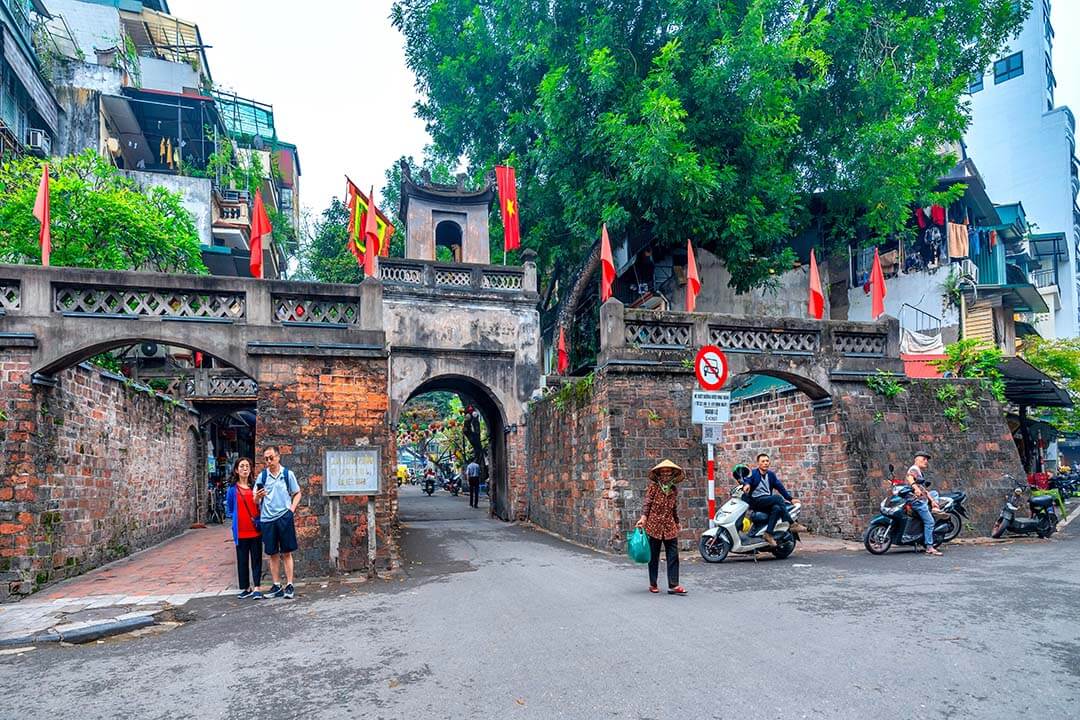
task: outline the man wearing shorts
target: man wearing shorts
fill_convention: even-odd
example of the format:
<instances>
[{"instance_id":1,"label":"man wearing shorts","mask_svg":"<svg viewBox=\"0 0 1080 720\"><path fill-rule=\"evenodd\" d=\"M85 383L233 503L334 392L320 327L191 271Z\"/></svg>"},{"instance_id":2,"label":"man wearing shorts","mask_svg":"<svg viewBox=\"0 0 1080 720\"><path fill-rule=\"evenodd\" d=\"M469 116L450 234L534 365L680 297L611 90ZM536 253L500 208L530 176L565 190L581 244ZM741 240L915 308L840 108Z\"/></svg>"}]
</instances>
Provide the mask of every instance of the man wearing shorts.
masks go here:
<instances>
[{"instance_id":1,"label":"man wearing shorts","mask_svg":"<svg viewBox=\"0 0 1080 720\"><path fill-rule=\"evenodd\" d=\"M295 475L280 464L280 454L277 447L271 446L264 450L265 469L257 476L255 498L260 504L260 523L265 553L268 557L273 585L264 597L292 599L294 595L293 576L294 568L293 553L298 548L294 520L294 514L301 498L300 488ZM279 557L284 570L285 586L281 586L282 569L279 565Z\"/></svg>"}]
</instances>

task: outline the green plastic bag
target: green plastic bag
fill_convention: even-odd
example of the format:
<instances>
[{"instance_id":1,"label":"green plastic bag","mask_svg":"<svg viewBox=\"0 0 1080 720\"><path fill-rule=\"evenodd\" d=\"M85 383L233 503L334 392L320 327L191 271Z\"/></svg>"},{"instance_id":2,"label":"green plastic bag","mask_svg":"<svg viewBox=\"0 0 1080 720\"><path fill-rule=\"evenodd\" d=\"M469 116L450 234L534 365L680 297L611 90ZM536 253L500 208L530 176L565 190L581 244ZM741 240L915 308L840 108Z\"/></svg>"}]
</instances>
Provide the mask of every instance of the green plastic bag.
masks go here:
<instances>
[{"instance_id":1,"label":"green plastic bag","mask_svg":"<svg viewBox=\"0 0 1080 720\"><path fill-rule=\"evenodd\" d=\"M637 527L631 534L627 543L627 553L630 559L637 563L648 563L651 556L651 552L647 536L643 529Z\"/></svg>"}]
</instances>

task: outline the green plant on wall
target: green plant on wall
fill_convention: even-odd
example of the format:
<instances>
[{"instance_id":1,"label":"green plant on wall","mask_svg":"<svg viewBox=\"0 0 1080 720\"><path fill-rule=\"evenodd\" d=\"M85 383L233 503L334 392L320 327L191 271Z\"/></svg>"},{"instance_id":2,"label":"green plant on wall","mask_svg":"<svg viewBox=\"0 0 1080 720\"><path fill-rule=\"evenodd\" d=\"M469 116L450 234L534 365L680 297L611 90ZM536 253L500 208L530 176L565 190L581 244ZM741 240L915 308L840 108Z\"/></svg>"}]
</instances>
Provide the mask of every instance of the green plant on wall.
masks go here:
<instances>
[{"instance_id":1,"label":"green plant on wall","mask_svg":"<svg viewBox=\"0 0 1080 720\"><path fill-rule=\"evenodd\" d=\"M595 378L595 374L591 373L575 381L565 384L556 392L553 401L558 410L565 410L570 404L580 405L588 401L592 394Z\"/></svg>"},{"instance_id":2,"label":"green plant on wall","mask_svg":"<svg viewBox=\"0 0 1080 720\"><path fill-rule=\"evenodd\" d=\"M1005 402L1005 391L1003 377L999 367L1004 355L999 348L989 346L983 340L968 338L949 345L945 348L946 357L930 362L934 367L941 371L957 377L975 379L1000 402Z\"/></svg>"},{"instance_id":3,"label":"green plant on wall","mask_svg":"<svg viewBox=\"0 0 1080 720\"><path fill-rule=\"evenodd\" d=\"M945 406L943 412L945 418L956 425L960 431L967 431L970 418L970 412L978 407L978 400L972 387L960 387L954 384L940 386L936 393L937 400Z\"/></svg>"},{"instance_id":4,"label":"green plant on wall","mask_svg":"<svg viewBox=\"0 0 1080 720\"><path fill-rule=\"evenodd\" d=\"M876 394L884 397L888 399L892 399L904 392L904 388L895 378L894 374L877 368L874 375L866 377L866 383L869 389Z\"/></svg>"}]
</instances>

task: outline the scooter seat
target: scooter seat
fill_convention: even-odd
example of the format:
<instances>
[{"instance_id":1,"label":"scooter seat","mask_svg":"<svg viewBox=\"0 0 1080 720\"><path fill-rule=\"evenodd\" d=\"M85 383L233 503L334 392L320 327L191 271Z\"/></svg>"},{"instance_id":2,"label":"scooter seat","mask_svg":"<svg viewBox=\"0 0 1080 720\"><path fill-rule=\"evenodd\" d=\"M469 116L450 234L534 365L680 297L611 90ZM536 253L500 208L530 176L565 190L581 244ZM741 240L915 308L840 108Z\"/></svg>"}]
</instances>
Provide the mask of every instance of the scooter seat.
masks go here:
<instances>
[{"instance_id":1,"label":"scooter seat","mask_svg":"<svg viewBox=\"0 0 1080 720\"><path fill-rule=\"evenodd\" d=\"M1047 496L1039 496L1030 499L1030 505L1033 507L1043 507L1047 508L1052 506L1054 502L1053 496Z\"/></svg>"},{"instance_id":2,"label":"scooter seat","mask_svg":"<svg viewBox=\"0 0 1080 720\"><path fill-rule=\"evenodd\" d=\"M761 512L753 512L750 516L751 522L755 524L763 523L767 523L769 518L768 514Z\"/></svg>"}]
</instances>

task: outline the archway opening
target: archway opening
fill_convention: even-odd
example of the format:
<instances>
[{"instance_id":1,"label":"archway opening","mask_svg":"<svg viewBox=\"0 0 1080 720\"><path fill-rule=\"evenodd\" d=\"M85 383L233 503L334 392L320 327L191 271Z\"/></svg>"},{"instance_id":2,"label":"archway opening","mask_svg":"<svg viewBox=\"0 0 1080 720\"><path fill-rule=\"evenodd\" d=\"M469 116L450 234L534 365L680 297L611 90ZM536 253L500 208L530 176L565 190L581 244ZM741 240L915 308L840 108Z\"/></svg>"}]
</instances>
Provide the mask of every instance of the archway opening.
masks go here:
<instances>
[{"instance_id":1,"label":"archway opening","mask_svg":"<svg viewBox=\"0 0 1080 720\"><path fill-rule=\"evenodd\" d=\"M811 381L801 377L763 371L742 374L730 379L727 389L731 391L731 419L723 428L723 441L716 446L717 505L728 500L728 491L736 484L730 472L737 463L754 468L760 453L769 454L771 466L783 484L803 505L801 520L816 532L839 532L840 526L851 523L851 495L842 493L836 482L840 468L845 465L843 442L834 442L829 423L833 420L827 393Z\"/></svg>"},{"instance_id":2,"label":"archway opening","mask_svg":"<svg viewBox=\"0 0 1080 720\"><path fill-rule=\"evenodd\" d=\"M489 392L473 380L457 376L444 376L426 382L412 392L400 410L396 427L397 437L398 473L403 482L415 486L415 491L408 489L399 492L400 513L405 520L417 513L423 516L459 516L461 508L470 509L468 469L473 462L479 475L477 503L481 517L488 514L504 519L509 518L505 425L503 412ZM422 502L433 496L450 497L461 501L455 504ZM433 477L435 489L430 497L423 485L428 475ZM440 506L450 512L439 512ZM434 508L431 513L423 508Z\"/></svg>"},{"instance_id":3,"label":"archway opening","mask_svg":"<svg viewBox=\"0 0 1080 720\"><path fill-rule=\"evenodd\" d=\"M463 232L460 224L452 220L442 220L435 226L435 240L437 259L455 262L462 262L462 252Z\"/></svg>"}]
</instances>

